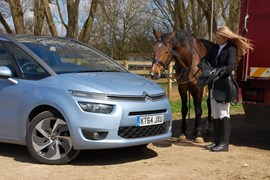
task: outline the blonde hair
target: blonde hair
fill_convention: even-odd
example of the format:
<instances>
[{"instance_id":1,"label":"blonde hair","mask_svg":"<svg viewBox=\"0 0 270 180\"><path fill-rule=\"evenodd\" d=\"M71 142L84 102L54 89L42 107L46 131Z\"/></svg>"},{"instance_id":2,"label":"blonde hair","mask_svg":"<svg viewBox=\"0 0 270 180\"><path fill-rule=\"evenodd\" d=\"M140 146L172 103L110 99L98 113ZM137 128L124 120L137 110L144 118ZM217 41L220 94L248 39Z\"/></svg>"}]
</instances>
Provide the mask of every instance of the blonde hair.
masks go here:
<instances>
[{"instance_id":1,"label":"blonde hair","mask_svg":"<svg viewBox=\"0 0 270 180\"><path fill-rule=\"evenodd\" d=\"M253 46L250 42L250 40L237 34L233 32L232 31L229 27L225 26L221 26L217 31L216 34L220 34L219 35L232 41L237 47L237 62L239 62L240 58L245 55L248 51L249 49L253 50Z\"/></svg>"}]
</instances>

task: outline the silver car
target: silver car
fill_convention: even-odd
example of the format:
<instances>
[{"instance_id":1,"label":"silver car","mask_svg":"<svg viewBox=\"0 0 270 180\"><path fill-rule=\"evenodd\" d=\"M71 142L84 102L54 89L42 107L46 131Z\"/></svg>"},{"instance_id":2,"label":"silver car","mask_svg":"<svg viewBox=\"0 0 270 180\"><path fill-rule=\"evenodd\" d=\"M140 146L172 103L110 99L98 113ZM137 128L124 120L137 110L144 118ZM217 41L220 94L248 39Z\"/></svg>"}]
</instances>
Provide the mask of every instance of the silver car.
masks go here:
<instances>
[{"instance_id":1,"label":"silver car","mask_svg":"<svg viewBox=\"0 0 270 180\"><path fill-rule=\"evenodd\" d=\"M39 163L52 164L64 164L69 162L77 156L80 150L87 149L101 149L145 145L150 143L167 139L171 136L172 115L169 102L163 89L155 83L143 77L131 73L105 55L91 47L75 40L66 38L41 37L24 35L12 37L0 33L0 142L26 145L31 156Z\"/></svg>"}]
</instances>

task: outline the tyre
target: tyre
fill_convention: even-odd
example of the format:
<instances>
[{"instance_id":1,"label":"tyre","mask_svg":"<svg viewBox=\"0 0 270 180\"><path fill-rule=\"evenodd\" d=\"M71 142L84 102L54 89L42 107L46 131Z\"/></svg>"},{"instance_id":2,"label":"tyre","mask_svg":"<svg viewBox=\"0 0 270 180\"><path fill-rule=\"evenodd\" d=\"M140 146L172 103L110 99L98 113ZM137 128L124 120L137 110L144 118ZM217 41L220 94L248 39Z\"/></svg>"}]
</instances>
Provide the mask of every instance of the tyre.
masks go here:
<instances>
[{"instance_id":1,"label":"tyre","mask_svg":"<svg viewBox=\"0 0 270 180\"><path fill-rule=\"evenodd\" d=\"M37 162L47 164L66 164L72 160L78 155L79 151L73 149L73 147L69 131L68 126L61 115L57 111L53 110L48 110L50 111L45 111L37 115L32 121L27 129L26 142L28 150L31 155Z\"/></svg>"}]
</instances>

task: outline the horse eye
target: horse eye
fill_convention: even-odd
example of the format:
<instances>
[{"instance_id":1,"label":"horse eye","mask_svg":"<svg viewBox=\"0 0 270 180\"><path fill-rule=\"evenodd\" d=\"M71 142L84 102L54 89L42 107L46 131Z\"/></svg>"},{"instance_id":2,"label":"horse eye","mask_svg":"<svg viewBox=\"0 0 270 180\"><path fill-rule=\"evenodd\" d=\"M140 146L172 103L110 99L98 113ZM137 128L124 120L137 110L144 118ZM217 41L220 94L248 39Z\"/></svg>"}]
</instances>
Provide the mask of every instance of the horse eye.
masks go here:
<instances>
[{"instance_id":1,"label":"horse eye","mask_svg":"<svg viewBox=\"0 0 270 180\"><path fill-rule=\"evenodd\" d=\"M169 52L170 51L166 50L163 52L168 54Z\"/></svg>"}]
</instances>

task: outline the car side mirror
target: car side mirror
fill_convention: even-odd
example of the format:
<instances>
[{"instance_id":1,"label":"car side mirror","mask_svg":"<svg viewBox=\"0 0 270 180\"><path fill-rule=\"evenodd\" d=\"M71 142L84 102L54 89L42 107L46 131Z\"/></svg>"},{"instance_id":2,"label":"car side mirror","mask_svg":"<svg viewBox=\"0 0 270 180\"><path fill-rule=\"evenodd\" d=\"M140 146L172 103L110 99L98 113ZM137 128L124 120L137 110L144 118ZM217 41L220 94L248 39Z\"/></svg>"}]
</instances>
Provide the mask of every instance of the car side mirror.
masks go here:
<instances>
[{"instance_id":1,"label":"car side mirror","mask_svg":"<svg viewBox=\"0 0 270 180\"><path fill-rule=\"evenodd\" d=\"M12 83L14 84L18 84L18 81L12 78L11 79L12 73L11 71L8 67L4 66L0 66L0 78L2 78L6 79Z\"/></svg>"},{"instance_id":2,"label":"car side mirror","mask_svg":"<svg viewBox=\"0 0 270 180\"><path fill-rule=\"evenodd\" d=\"M4 66L0 66L0 78L5 78L6 79L11 77L12 73L10 69L8 67Z\"/></svg>"}]
</instances>

